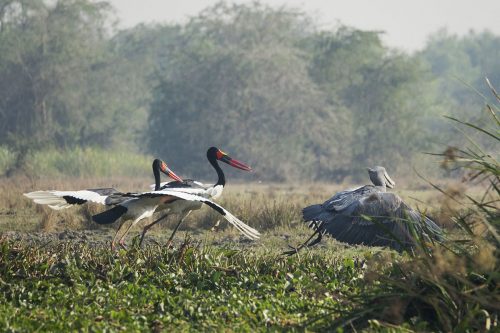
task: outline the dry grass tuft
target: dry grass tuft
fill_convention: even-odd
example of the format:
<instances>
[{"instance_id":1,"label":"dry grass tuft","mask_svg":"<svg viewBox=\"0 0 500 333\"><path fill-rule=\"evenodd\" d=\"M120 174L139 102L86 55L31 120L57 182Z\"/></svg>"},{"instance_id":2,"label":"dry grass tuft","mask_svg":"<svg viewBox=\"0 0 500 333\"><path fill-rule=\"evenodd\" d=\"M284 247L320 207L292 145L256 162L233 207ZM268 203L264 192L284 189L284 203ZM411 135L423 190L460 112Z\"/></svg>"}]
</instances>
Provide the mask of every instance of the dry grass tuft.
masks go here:
<instances>
[{"instance_id":1,"label":"dry grass tuft","mask_svg":"<svg viewBox=\"0 0 500 333\"><path fill-rule=\"evenodd\" d=\"M463 201L464 197L464 193L466 193L466 188L463 183L451 182L443 189L446 194L441 194L438 203L438 210L435 217L437 223L448 228L451 228L455 226L455 223L453 223L453 217L460 213L464 208Z\"/></svg>"},{"instance_id":2,"label":"dry grass tuft","mask_svg":"<svg viewBox=\"0 0 500 333\"><path fill-rule=\"evenodd\" d=\"M30 179L24 176L13 178L0 178L0 230L10 230L55 232L65 230L74 230L108 228L108 226L99 226L91 221L91 216L106 209L100 205L88 204L59 211L54 211L48 208L37 205L21 194L36 190L74 190L91 188L112 187L122 191L140 191L149 190L149 185L153 182L148 178L112 178L108 179L96 178L74 179L70 178L52 179ZM289 185L285 184L261 184L237 183L228 185L222 197L219 202L236 216L246 223L262 231L284 228L293 229L302 224L301 211L303 207L315 203L321 203L340 190L353 187L353 184L330 184L318 183ZM224 231L229 228L227 223L219 215L207 208L192 213L180 229L195 232L201 232L212 229L217 224L217 230ZM407 191L402 193L403 197L416 197L428 202L436 201L429 196L430 191ZM172 229L177 222L177 216L173 216L154 227L152 232L167 229ZM153 220L144 220L142 225ZM155 218L162 215L156 214Z\"/></svg>"}]
</instances>

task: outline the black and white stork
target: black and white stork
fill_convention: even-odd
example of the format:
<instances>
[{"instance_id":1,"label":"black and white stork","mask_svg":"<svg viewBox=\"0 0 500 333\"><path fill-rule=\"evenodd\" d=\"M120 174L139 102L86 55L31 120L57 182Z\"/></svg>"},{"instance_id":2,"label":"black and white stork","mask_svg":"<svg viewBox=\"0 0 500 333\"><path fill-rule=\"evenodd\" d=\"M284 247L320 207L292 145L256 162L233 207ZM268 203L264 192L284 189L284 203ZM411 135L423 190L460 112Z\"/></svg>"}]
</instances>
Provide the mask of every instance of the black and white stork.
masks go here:
<instances>
[{"instance_id":1,"label":"black and white stork","mask_svg":"<svg viewBox=\"0 0 500 333\"><path fill-rule=\"evenodd\" d=\"M227 154L215 147L210 147L206 152L207 159L217 173L218 179L216 183L212 185L207 185L191 179L187 179L182 181L174 181L166 183L161 183L160 190L173 190L184 193L195 195L209 199L216 199L220 197L223 191L226 181L224 173L218 162L219 161L223 162L233 167L246 171L252 171L251 167L237 160L232 158ZM164 218L171 214L175 214L179 215L179 220L172 233L168 241L170 243L181 224L193 210L197 210L202 207L202 203L194 201L181 201L179 200L168 204L169 209L168 213L145 227L141 236L140 244L141 244L147 231L154 225L159 222ZM161 207L157 210L163 209L168 207Z\"/></svg>"},{"instance_id":2,"label":"black and white stork","mask_svg":"<svg viewBox=\"0 0 500 333\"><path fill-rule=\"evenodd\" d=\"M388 246L399 251L415 246L416 242L415 236L419 235L428 240L442 240L442 230L431 219L408 206L398 195L386 191L387 188L393 188L396 184L389 176L384 167L378 166L373 168L368 168L369 176L373 184L339 192L322 204L311 205L303 209L303 221L309 222L309 226L315 229L314 233L304 244L284 253L289 255L293 254L302 248L312 246L320 242L323 235L327 233L339 241L351 244L362 244L370 246ZM318 235L316 239L308 243L315 235Z\"/></svg>"},{"instance_id":3,"label":"black and white stork","mask_svg":"<svg viewBox=\"0 0 500 333\"><path fill-rule=\"evenodd\" d=\"M103 205L110 206L121 205L123 211L124 207L128 212L127 219L133 219L136 223L144 218L152 215L154 211L150 212L146 206L143 210L132 200L138 193L124 193L112 188L99 188L97 189L92 189L72 191L60 191L56 190L42 191L36 191L23 194L27 197L31 199L36 203L44 205L48 205L51 209L58 210L65 209L75 205L81 205L90 202L97 203ZM160 187L160 171L177 182L183 179L178 176L168 167L166 163L156 158L153 162L152 167L155 180L155 187L158 191ZM111 246L114 248L115 240L122 226L121 224L116 233Z\"/></svg>"},{"instance_id":4,"label":"black and white stork","mask_svg":"<svg viewBox=\"0 0 500 333\"><path fill-rule=\"evenodd\" d=\"M72 191L60 191L56 190L40 191L36 191L23 194L28 198L33 199L35 203L46 205L55 210L59 210L68 208L74 205L81 205L90 202L96 203L109 206L115 205L127 200L126 193L121 192L113 188L99 188L97 189L91 189ZM178 176L168 167L166 163L156 158L153 162L152 167L156 185L156 190L160 190L160 171L177 182L184 181Z\"/></svg>"},{"instance_id":5,"label":"black and white stork","mask_svg":"<svg viewBox=\"0 0 500 333\"><path fill-rule=\"evenodd\" d=\"M254 240L259 238L259 232L243 223L224 208L210 200L210 198L219 196L225 183L224 174L215 160L213 164L219 174L219 182L213 186L204 186L200 183L190 180L184 181L169 169L164 162L156 159L153 163L153 171L155 178L155 190L150 192L136 193L123 193L111 188L76 191L38 191L25 194L29 198L33 199L36 203L45 204L54 209L64 209L76 204L83 204L89 201L106 205L115 205L115 207L92 217L93 221L99 224L110 224L122 218L121 222L111 244L113 250L120 231L126 221L132 220L132 222L120 238L119 245L125 248L124 240L131 228L144 218L150 217L158 210L169 209L167 214L144 228L141 238L141 244L147 230L153 225L168 215L173 214L184 214L169 240L170 242L179 225L191 210L201 208L202 204L206 204L220 214L247 237ZM235 167L245 170L251 170L249 167L236 160L232 159L222 152L216 152L215 157ZM176 181L160 185L160 171L164 172ZM207 157L213 155L207 152ZM212 157L208 159L212 162Z\"/></svg>"}]
</instances>

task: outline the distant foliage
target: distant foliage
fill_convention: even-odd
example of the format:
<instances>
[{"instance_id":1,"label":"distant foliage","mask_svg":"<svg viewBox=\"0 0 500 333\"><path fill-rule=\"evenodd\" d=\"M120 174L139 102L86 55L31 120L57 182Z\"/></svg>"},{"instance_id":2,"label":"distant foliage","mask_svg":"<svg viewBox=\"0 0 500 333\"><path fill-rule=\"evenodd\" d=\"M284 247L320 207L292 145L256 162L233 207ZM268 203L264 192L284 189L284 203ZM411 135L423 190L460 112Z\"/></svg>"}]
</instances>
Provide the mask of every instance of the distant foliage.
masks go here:
<instances>
[{"instance_id":1,"label":"distant foliage","mask_svg":"<svg viewBox=\"0 0 500 333\"><path fill-rule=\"evenodd\" d=\"M242 4L217 3L182 24L141 25L117 31L112 7L105 1L77 0L0 0L0 142L14 157L5 174L12 175L14 169L28 165L27 157L48 147L67 149L90 147L148 152L167 160L176 169L196 179L211 173L203 155L209 146L216 145L253 166L256 171L251 175L238 172L229 176L278 181L295 180L340 180L362 174L365 166L384 165L394 174L405 175L416 165L422 171L434 170L418 153L445 146L453 136L453 130L436 119L444 113L483 124L489 121L469 112L485 103L467 84L477 87L486 74L495 85L500 81L500 37L487 32L458 37L442 31L433 36L423 51L410 55L386 47L377 33L339 25L336 29L322 29L303 11L286 7L270 7L257 2Z\"/></svg>"},{"instance_id":2,"label":"distant foliage","mask_svg":"<svg viewBox=\"0 0 500 333\"><path fill-rule=\"evenodd\" d=\"M34 173L39 175L56 177L62 174L77 177L88 177L92 176L107 177L117 176L116 175L133 177L140 175L149 175L151 172L152 157L123 151L116 151L111 152L106 150L91 148L80 149L80 148L69 150L47 150L35 153L32 158L32 164L28 168L35 169Z\"/></svg>"},{"instance_id":3,"label":"distant foliage","mask_svg":"<svg viewBox=\"0 0 500 333\"><path fill-rule=\"evenodd\" d=\"M0 175L3 175L12 165L15 159L15 154L6 147L2 146L0 146Z\"/></svg>"},{"instance_id":4,"label":"distant foliage","mask_svg":"<svg viewBox=\"0 0 500 333\"><path fill-rule=\"evenodd\" d=\"M111 151L98 148L85 147L87 148L62 149L45 149L29 153L26 158L27 162L19 171L23 171L31 177L52 177L56 179L62 175L81 178L88 177L106 177L121 176L136 177L140 175L148 176L151 175L151 169L152 157L147 155L139 154L119 150ZM0 146L0 176L4 176L10 168L15 167L16 155L10 151Z\"/></svg>"},{"instance_id":5,"label":"distant foliage","mask_svg":"<svg viewBox=\"0 0 500 333\"><path fill-rule=\"evenodd\" d=\"M296 45L311 25L296 12L274 11L262 6L242 6L230 7L219 5L204 12L186 26L180 38L183 48L171 54L175 66L168 67L158 88L149 118L150 145L154 152L169 156L175 156L175 161L195 176L200 176L200 171L191 160L202 157L208 145L215 145L241 156L264 176L278 180L284 180L289 177L313 178L321 166L316 161L326 154L330 159L338 147L327 144L340 138L340 133L330 130L324 124L334 125L340 123L330 111L323 94L309 76L305 52Z\"/></svg>"},{"instance_id":6,"label":"distant foliage","mask_svg":"<svg viewBox=\"0 0 500 333\"><path fill-rule=\"evenodd\" d=\"M427 148L431 133L425 130L435 97L429 84L430 76L426 66L421 61L388 49L384 46L377 32L361 31L341 26L336 32L323 31L309 38L312 45L313 60L311 66L311 75L325 93L333 107L332 111L337 117L341 114L347 114L340 128L331 124L322 124L331 127L331 131L343 131L342 140L329 142L330 145L344 148L348 155L335 154L334 170L343 172L343 176L352 174L353 169L371 165L385 165L396 171L400 166L408 163L416 153ZM338 160L339 156L345 160L343 166Z\"/></svg>"},{"instance_id":7,"label":"distant foliage","mask_svg":"<svg viewBox=\"0 0 500 333\"><path fill-rule=\"evenodd\" d=\"M440 87L442 92L451 97L459 103L467 103L478 99L470 89L465 85L456 79L460 79L477 88L484 95L489 95L488 89L484 84L484 78L487 76L493 83L500 82L500 36L496 36L489 32L478 33L472 32L465 36L461 37L449 34L446 30L442 30L432 36L421 55L430 65L433 73L437 76L440 83ZM466 109L467 105L463 105L460 109Z\"/></svg>"},{"instance_id":8,"label":"distant foliage","mask_svg":"<svg viewBox=\"0 0 500 333\"><path fill-rule=\"evenodd\" d=\"M0 143L9 145L10 150L18 154L16 165L25 165L28 152L49 146L66 147L97 145L108 148L122 146L123 139L134 142L128 138L137 129L136 124L144 125L144 117L136 116L137 103L127 98L129 94L128 85L130 81L124 59L118 59L117 54L109 46L109 26L113 22L110 15L111 7L105 2L97 2L86 0L45 1L39 0L27 1L14 0L0 2Z\"/></svg>"},{"instance_id":9,"label":"distant foliage","mask_svg":"<svg viewBox=\"0 0 500 333\"><path fill-rule=\"evenodd\" d=\"M177 38L182 47L169 53L170 65L165 68L152 105L149 120L150 147L154 153L175 157L181 168L198 177L207 171L192 160L202 162L203 150L210 145L217 145L230 151L236 151L260 172L259 177L279 181L290 179L340 179L365 166L375 164L397 165L425 146L425 133L421 131L423 116L428 105L426 99L415 99L413 94L425 91L426 68L408 57L393 53L383 47L377 34L342 28L335 32L319 32L305 14L287 9L273 9L259 4L245 5L227 5L222 3L206 10L187 24Z\"/></svg>"}]
</instances>

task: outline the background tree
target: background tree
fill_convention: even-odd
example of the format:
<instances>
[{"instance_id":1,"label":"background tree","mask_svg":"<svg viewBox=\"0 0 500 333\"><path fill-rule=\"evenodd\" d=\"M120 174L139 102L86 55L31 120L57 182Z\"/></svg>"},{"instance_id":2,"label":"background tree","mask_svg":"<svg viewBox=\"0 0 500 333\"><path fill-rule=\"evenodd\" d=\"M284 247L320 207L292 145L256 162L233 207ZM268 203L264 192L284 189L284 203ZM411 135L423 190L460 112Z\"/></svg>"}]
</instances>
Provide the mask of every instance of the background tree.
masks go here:
<instances>
[{"instance_id":1,"label":"background tree","mask_svg":"<svg viewBox=\"0 0 500 333\"><path fill-rule=\"evenodd\" d=\"M429 72L421 62L388 49L383 45L378 32L361 31L346 27L341 27L335 31L324 31L313 37L311 75L329 97L329 103L346 108L349 119L346 124L349 128L344 136L349 138L347 148L350 152L350 158L344 167L337 165L337 172L344 177L367 166L382 164L396 171L403 161L409 161L414 154L424 148L430 133L425 130L425 121L434 99L432 91L426 87L429 83Z\"/></svg>"},{"instance_id":2,"label":"background tree","mask_svg":"<svg viewBox=\"0 0 500 333\"><path fill-rule=\"evenodd\" d=\"M424 122L429 99L414 97L426 95L425 84L429 73L425 66L407 56L395 53L383 46L377 33L360 31L343 27L335 31L318 32L304 13L281 9L277 10L260 5L232 5L220 4L206 11L186 25L179 38L181 47L170 53L171 65L166 68L151 110L149 121L150 145L154 153L175 157L181 168L198 177L207 168L194 169L189 165L203 165L203 152L207 145L214 144L244 154L261 173L260 177L279 181L292 178L310 179L341 179L373 164L391 165L394 171L401 161L407 161L415 152L424 149L426 136Z\"/></svg>"},{"instance_id":3,"label":"background tree","mask_svg":"<svg viewBox=\"0 0 500 333\"><path fill-rule=\"evenodd\" d=\"M286 10L275 10L259 5L233 5L220 4L202 13L186 25L179 40L180 47L170 54L172 66L166 70L151 110L149 122L150 144L155 153L173 156L182 169L199 178L208 168L198 168L207 164L204 160L204 152L209 145L216 145L242 156L260 172L257 176L277 180L296 177L313 179L318 173L318 158L324 155L329 157L336 148L329 148L332 137L338 136L340 131L329 131L338 122L328 110L324 95L308 75L308 56L298 45L312 27L302 14Z\"/></svg>"},{"instance_id":4,"label":"background tree","mask_svg":"<svg viewBox=\"0 0 500 333\"><path fill-rule=\"evenodd\" d=\"M114 105L115 91L120 89L113 85L110 73L114 70L113 56L107 46L110 8L107 3L84 0L69 0L53 2L41 1L3 0L0 5L1 24L0 41L0 139L18 152L18 165L22 163L29 149L54 145L60 147L73 147L78 145L97 144L109 147L116 133L124 128L126 118L124 110Z\"/></svg>"},{"instance_id":5,"label":"background tree","mask_svg":"<svg viewBox=\"0 0 500 333\"><path fill-rule=\"evenodd\" d=\"M440 97L440 104L441 114L446 114L475 123L486 128L490 125L490 116L489 111L481 112L474 112L484 107L489 100L485 96L490 96L490 92L484 82L484 78L488 77L493 84L498 86L500 79L500 37L488 32L476 33L472 31L467 35L460 37L450 34L444 29L431 36L424 51L414 57L428 63L437 84L434 90ZM441 124L434 119L432 125L440 134L439 138L440 142L449 142L451 136L456 137L456 133L450 130L446 123ZM492 143L479 136L476 139L487 147ZM466 138L460 135L465 142Z\"/></svg>"},{"instance_id":6,"label":"background tree","mask_svg":"<svg viewBox=\"0 0 500 333\"><path fill-rule=\"evenodd\" d=\"M481 124L480 114L466 114L484 104L482 97L464 83L482 88L485 75L495 84L500 78L500 50L500 37L486 32L457 37L442 31L432 36L423 52L405 54L385 46L376 32L341 26L334 29L321 30L306 13L285 7L273 8L258 3L231 5L223 2L208 8L185 24L141 25L117 31L112 9L108 3L88 0L0 0L0 160L1 166L21 167L32 154L49 150L70 151L85 147L143 154L148 152L168 160L174 168L194 177L212 174L203 156L208 146L216 145L250 163L258 171L249 177L276 181L293 180L340 180L365 173L361 169L374 164L386 165L394 173L404 173L420 162L420 170L428 167L419 152L444 149L453 132L438 119L446 113Z\"/></svg>"}]
</instances>

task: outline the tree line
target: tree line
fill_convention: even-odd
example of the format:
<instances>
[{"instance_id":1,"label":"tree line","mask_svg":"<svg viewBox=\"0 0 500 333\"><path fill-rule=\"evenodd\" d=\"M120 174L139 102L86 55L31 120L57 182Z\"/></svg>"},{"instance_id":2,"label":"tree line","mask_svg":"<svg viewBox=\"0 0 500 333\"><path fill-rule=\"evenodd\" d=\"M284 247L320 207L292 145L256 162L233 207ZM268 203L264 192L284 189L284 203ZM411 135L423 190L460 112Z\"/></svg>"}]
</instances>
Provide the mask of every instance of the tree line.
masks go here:
<instances>
[{"instance_id":1,"label":"tree line","mask_svg":"<svg viewBox=\"0 0 500 333\"><path fill-rule=\"evenodd\" d=\"M343 26L328 30L320 29L307 14L296 9L271 7L258 3L236 5L222 2L206 9L183 24L139 25L129 29L117 30L113 9L108 3L86 0L0 0L0 144L16 155L15 165L26 163L30 152L51 148L97 147L147 153L166 159L176 169L194 177L201 177L210 169L204 158L205 149L213 144L254 166L258 179L281 181L294 179L311 180L340 180L358 173L361 168L378 164L388 166L390 170L406 170L420 159L419 152L431 150L446 142L453 133L438 120L442 114L478 118L483 101L475 91L457 79L482 88L482 78L487 75L493 83L500 81L500 38L488 32L474 33L459 37L441 31L432 36L424 50L414 54L407 54L384 46L379 33Z\"/></svg>"}]
</instances>

